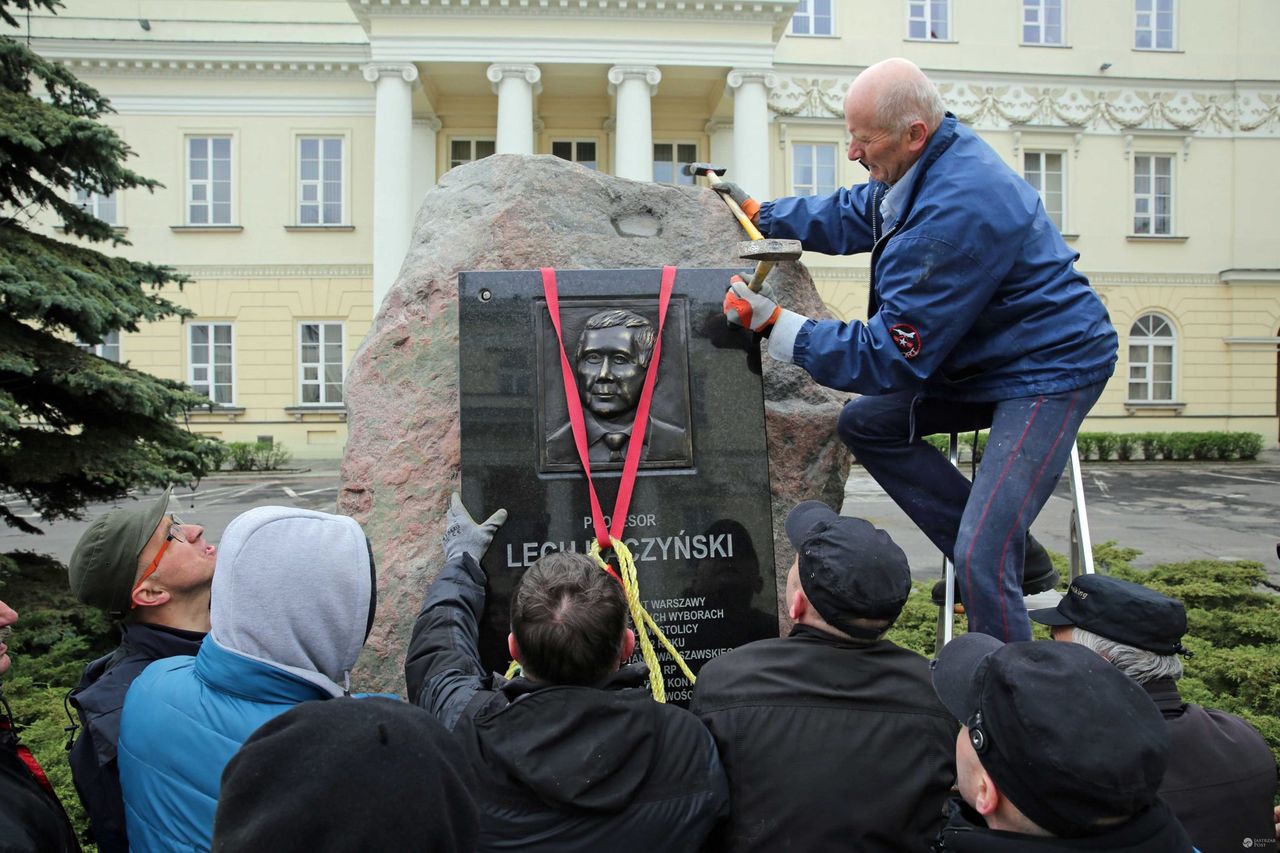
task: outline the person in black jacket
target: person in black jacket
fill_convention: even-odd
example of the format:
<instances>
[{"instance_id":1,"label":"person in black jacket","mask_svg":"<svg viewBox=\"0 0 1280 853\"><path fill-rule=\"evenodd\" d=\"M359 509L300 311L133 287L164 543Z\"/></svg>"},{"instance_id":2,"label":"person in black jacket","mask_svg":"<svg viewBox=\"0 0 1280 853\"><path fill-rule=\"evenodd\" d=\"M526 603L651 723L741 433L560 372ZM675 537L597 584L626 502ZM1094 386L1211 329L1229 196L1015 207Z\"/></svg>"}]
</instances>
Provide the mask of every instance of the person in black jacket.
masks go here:
<instances>
[{"instance_id":1,"label":"person in black jacket","mask_svg":"<svg viewBox=\"0 0 1280 853\"><path fill-rule=\"evenodd\" d=\"M797 554L787 577L786 603L795 626L788 637L753 642L709 661L700 671L691 708L713 732L730 781L732 818L718 846L726 852L845 849L876 853L926 849L942 825L942 809L954 781L954 740L958 725L932 691L926 658L882 638L900 613L912 586L906 556L887 534L864 520L840 516L819 501L805 501L790 511L784 528Z\"/></svg>"},{"instance_id":2,"label":"person in black jacket","mask_svg":"<svg viewBox=\"0 0 1280 853\"><path fill-rule=\"evenodd\" d=\"M0 690L0 849L14 853L78 853L80 847L67 815L53 788L30 750L18 740L8 703ZM9 670L11 663L6 642L8 630L18 620L18 613L0 600L0 629L6 636L0 637L0 676Z\"/></svg>"},{"instance_id":3,"label":"person in black jacket","mask_svg":"<svg viewBox=\"0 0 1280 853\"><path fill-rule=\"evenodd\" d=\"M509 649L524 671L512 680L484 671L478 649L479 624L485 605L485 574L478 563L507 513L501 509L482 524L474 523L455 493L444 538L445 566L430 587L413 631L406 659L407 695L457 734L477 774L481 850L599 851L648 853L699 850L728 812L728 785L711 735L688 710L654 702L645 686L648 673L643 664L618 667L634 650L634 634L626 626L626 604L620 582L583 554L555 553L545 555L526 570L512 598Z\"/></svg>"},{"instance_id":4,"label":"person in black jacket","mask_svg":"<svg viewBox=\"0 0 1280 853\"><path fill-rule=\"evenodd\" d=\"M961 800L949 803L949 818L933 848L936 853L1045 853L1088 850L1097 853L1192 853L1191 839L1157 792L1167 764L1170 738L1158 709L1138 686L1085 647L1064 643L1023 641L1005 644L987 635L969 632L946 645L933 663L932 680L940 700L963 726L956 740L957 785Z\"/></svg>"},{"instance_id":5,"label":"person in black jacket","mask_svg":"<svg viewBox=\"0 0 1280 853\"><path fill-rule=\"evenodd\" d=\"M1252 850L1275 850L1273 801L1277 788L1277 766L1274 754L1256 729L1236 715L1183 702L1175 682L1184 672L1178 653L1189 655L1180 642L1188 627L1183 602L1137 584L1095 573L1075 578L1057 607L1031 611L1031 620L1051 626L1053 639L1087 646L1141 686L1155 702L1167 724L1172 742L1168 769L1159 790L1201 851L1227 851L1239 849L1246 838Z\"/></svg>"},{"instance_id":6,"label":"person in black jacket","mask_svg":"<svg viewBox=\"0 0 1280 853\"><path fill-rule=\"evenodd\" d=\"M150 662L172 656L196 654L209 626L210 589L216 560L216 547L205 540L202 526L184 522L169 512L170 490L166 490L156 501L142 508L116 508L96 519L77 543L68 566L70 587L80 601L103 610L120 621L122 641L113 652L88 664L68 700L78 713L81 730L71 749L70 762L75 786L90 819L92 836L101 853L127 853L128 843L116 753L123 702L131 683Z\"/></svg>"}]
</instances>

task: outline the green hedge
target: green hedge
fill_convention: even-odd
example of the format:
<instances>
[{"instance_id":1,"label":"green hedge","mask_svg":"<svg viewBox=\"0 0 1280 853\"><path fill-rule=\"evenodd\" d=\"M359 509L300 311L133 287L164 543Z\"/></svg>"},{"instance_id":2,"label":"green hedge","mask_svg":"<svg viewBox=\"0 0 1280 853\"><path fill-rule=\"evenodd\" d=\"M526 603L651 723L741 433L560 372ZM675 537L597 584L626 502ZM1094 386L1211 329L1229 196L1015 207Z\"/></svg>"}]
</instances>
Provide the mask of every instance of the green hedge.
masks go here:
<instances>
[{"instance_id":1,"label":"green hedge","mask_svg":"<svg viewBox=\"0 0 1280 853\"><path fill-rule=\"evenodd\" d=\"M1264 448L1261 434L1247 432L1207 431L1203 432L1158 432L1136 433L1082 432L1077 435L1076 442L1082 461L1095 460L1099 461L1214 460L1253 460ZM944 454L949 452L949 435L928 435L925 440ZM961 453L971 455L974 451L974 433L963 433L958 436ZM976 458L980 461L987 441L987 432L977 434Z\"/></svg>"},{"instance_id":2,"label":"green hedge","mask_svg":"<svg viewBox=\"0 0 1280 853\"><path fill-rule=\"evenodd\" d=\"M232 442L226 445L225 460L232 471L248 471L259 470L264 471L277 470L288 464L293 459L290 451L280 442Z\"/></svg>"},{"instance_id":3,"label":"green hedge","mask_svg":"<svg viewBox=\"0 0 1280 853\"><path fill-rule=\"evenodd\" d=\"M1259 730L1280 762L1280 600L1260 563L1248 561L1232 562L1202 560L1161 565L1144 572L1129 565L1140 552L1109 541L1093 548L1096 570L1140 584L1182 600L1187 609L1189 630L1183 642L1194 654L1184 661L1185 673L1178 686L1184 700L1240 715ZM937 612L929 594L932 583L917 582L902 614L888 638L927 657L933 657ZM1065 556L1051 555L1064 580L1059 589L1065 590L1069 569ZM1048 628L1032 623L1035 639L1048 639ZM964 632L964 618L956 619L956 632Z\"/></svg>"}]
</instances>

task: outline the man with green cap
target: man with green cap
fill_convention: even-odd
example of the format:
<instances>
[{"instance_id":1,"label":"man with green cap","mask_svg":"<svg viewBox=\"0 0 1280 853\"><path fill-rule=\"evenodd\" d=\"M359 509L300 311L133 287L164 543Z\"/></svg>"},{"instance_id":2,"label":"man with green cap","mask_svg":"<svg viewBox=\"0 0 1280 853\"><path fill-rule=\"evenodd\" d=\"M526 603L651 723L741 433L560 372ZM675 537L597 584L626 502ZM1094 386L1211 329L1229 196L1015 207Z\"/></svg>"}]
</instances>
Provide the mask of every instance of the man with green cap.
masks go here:
<instances>
[{"instance_id":1,"label":"man with green cap","mask_svg":"<svg viewBox=\"0 0 1280 853\"><path fill-rule=\"evenodd\" d=\"M76 788L90 819L94 838L101 853L128 850L123 802L116 758L121 712L128 687L150 662L177 655L195 655L210 626L210 593L217 548L205 540L203 526L185 523L169 511L170 489L151 504L140 507L118 507L94 520L77 544L68 567L71 590L82 603L96 607L121 622L122 642L114 652L89 664L69 699L77 710L82 729L69 758Z\"/></svg>"}]
</instances>

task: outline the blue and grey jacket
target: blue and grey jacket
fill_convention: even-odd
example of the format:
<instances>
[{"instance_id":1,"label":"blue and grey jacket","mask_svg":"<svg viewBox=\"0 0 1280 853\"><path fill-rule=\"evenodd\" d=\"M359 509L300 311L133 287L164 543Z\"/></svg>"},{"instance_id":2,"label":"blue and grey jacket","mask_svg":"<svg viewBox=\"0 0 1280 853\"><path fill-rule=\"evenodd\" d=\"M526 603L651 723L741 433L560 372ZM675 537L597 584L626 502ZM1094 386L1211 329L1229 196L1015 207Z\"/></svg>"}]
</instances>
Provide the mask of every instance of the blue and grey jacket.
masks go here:
<instances>
[{"instance_id":1,"label":"blue and grey jacket","mask_svg":"<svg viewBox=\"0 0 1280 853\"><path fill-rule=\"evenodd\" d=\"M211 595L211 630L195 656L170 657L151 664L134 681L125 698L118 745L118 759L130 848L150 851L209 850L223 769L245 740L262 724L302 702L344 696L346 677L354 665L371 626L375 599L372 562L364 534L354 519L303 509L259 506L233 519L223 536Z\"/></svg>"},{"instance_id":2,"label":"blue and grey jacket","mask_svg":"<svg viewBox=\"0 0 1280 853\"><path fill-rule=\"evenodd\" d=\"M888 187L879 181L841 189L829 196L787 197L762 205L758 225L769 237L799 239L806 250L836 255L872 252L868 321L814 321L786 311L778 321L770 347L771 355L791 349L791 359L827 387L872 394L918 389L933 396L964 401L990 401L1063 392L1105 381L1114 371L1118 340L1104 305L1074 263L1078 259L1047 215L1037 192L971 130L948 113L909 176L898 217L886 230L880 206Z\"/></svg>"}]
</instances>

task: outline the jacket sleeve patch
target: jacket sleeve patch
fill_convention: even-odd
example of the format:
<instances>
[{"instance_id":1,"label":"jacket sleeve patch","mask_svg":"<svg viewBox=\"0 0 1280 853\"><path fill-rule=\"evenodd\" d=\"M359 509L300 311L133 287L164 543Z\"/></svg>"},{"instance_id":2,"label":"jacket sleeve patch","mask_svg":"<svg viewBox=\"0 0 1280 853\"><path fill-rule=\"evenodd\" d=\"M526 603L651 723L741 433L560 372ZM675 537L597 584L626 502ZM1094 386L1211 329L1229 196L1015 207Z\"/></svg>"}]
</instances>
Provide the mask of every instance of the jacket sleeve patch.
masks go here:
<instances>
[{"instance_id":1,"label":"jacket sleeve patch","mask_svg":"<svg viewBox=\"0 0 1280 853\"><path fill-rule=\"evenodd\" d=\"M908 324L896 324L889 329L892 341L906 359L913 359L920 354L922 341L916 328Z\"/></svg>"}]
</instances>

